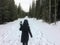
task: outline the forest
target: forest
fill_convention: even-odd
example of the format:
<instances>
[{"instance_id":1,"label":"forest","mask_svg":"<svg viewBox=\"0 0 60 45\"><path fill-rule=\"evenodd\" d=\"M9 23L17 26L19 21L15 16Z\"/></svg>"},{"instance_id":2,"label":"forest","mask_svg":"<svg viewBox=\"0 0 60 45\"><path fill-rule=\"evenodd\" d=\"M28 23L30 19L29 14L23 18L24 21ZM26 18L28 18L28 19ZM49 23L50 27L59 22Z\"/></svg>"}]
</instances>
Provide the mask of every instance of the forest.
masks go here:
<instances>
[{"instance_id":1,"label":"forest","mask_svg":"<svg viewBox=\"0 0 60 45\"><path fill-rule=\"evenodd\" d=\"M3 24L4 23L13 21L19 18L24 18L26 16L30 17L28 18L33 18L42 19L46 22L50 24L51 23L55 22L56 25L56 21L59 21L60 19L60 1L58 0L36 0L36 4L34 0L33 1L31 6L30 4L29 12L24 12L22 9L20 3L19 6L16 5L14 0L0 0L0 24Z\"/></svg>"}]
</instances>

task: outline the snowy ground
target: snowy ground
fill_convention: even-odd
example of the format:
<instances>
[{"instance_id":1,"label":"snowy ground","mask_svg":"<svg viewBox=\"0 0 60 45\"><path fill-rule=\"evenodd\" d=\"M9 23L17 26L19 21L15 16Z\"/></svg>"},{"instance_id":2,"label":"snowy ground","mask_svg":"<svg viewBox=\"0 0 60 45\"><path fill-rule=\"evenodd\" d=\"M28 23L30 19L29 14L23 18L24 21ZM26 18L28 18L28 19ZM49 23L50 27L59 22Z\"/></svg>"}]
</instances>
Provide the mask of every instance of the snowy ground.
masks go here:
<instances>
[{"instance_id":1,"label":"snowy ground","mask_svg":"<svg viewBox=\"0 0 60 45\"><path fill-rule=\"evenodd\" d=\"M38 20L34 18L23 18L23 19L19 19L12 22L10 22L6 24L0 25L0 45L22 45L22 43L20 41L21 36L21 32L19 30L20 24L19 26L20 21L23 21L25 19L28 19L31 31L33 35L33 38L30 37L29 42L28 44L31 45L60 45L60 35L59 37L60 31L60 22L57 22L56 26L54 23L50 24L45 23L43 20Z\"/></svg>"}]
</instances>

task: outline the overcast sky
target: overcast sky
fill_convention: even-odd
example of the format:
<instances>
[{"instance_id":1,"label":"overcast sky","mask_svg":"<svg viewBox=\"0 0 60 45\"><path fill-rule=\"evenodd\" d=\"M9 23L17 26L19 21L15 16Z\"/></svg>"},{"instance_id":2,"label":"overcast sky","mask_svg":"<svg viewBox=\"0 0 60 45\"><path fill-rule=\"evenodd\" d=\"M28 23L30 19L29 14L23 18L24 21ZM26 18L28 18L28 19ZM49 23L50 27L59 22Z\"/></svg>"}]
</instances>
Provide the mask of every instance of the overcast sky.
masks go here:
<instances>
[{"instance_id":1,"label":"overcast sky","mask_svg":"<svg viewBox=\"0 0 60 45\"><path fill-rule=\"evenodd\" d=\"M27 12L29 11L29 9L30 3L31 5L33 0L15 0L15 3L18 7L19 3L20 3L23 10Z\"/></svg>"}]
</instances>

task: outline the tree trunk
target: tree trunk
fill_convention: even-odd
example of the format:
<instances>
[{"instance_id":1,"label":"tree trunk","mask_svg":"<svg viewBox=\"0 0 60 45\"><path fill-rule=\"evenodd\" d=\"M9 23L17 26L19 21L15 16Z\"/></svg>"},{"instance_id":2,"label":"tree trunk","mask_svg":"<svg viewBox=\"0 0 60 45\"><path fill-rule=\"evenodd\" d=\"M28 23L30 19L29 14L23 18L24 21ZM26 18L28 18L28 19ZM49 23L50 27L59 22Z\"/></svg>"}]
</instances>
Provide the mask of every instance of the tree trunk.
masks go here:
<instances>
[{"instance_id":1,"label":"tree trunk","mask_svg":"<svg viewBox=\"0 0 60 45\"><path fill-rule=\"evenodd\" d=\"M54 20L56 25L56 21L57 11L57 1L55 0L55 18L54 16L55 19Z\"/></svg>"},{"instance_id":2,"label":"tree trunk","mask_svg":"<svg viewBox=\"0 0 60 45\"><path fill-rule=\"evenodd\" d=\"M51 22L51 0L49 0L49 25Z\"/></svg>"}]
</instances>

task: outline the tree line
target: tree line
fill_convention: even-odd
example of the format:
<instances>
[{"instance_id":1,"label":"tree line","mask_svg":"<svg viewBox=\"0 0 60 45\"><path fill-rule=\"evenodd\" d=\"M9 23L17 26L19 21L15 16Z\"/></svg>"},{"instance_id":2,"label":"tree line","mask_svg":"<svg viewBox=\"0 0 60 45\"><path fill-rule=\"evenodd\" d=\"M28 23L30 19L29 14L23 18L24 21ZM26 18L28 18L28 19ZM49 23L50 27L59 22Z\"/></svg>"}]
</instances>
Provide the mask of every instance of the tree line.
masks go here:
<instances>
[{"instance_id":1,"label":"tree line","mask_svg":"<svg viewBox=\"0 0 60 45\"><path fill-rule=\"evenodd\" d=\"M56 24L56 21L60 20L60 2L59 4L60 1L58 0L36 0L36 4L35 5L34 0L32 4L32 5L29 10L29 14L30 16L28 17L34 17L38 19L42 19L47 22L50 23L55 22Z\"/></svg>"},{"instance_id":2,"label":"tree line","mask_svg":"<svg viewBox=\"0 0 60 45\"><path fill-rule=\"evenodd\" d=\"M13 21L21 17L24 17L26 13L22 10L20 4L19 4L18 8L16 4L15 6L15 1L13 0L0 0L0 24L2 24L8 22Z\"/></svg>"},{"instance_id":3,"label":"tree line","mask_svg":"<svg viewBox=\"0 0 60 45\"><path fill-rule=\"evenodd\" d=\"M0 24L2 24L8 22L13 21L19 18L22 18L26 16L33 18L33 17L38 19L42 19L47 22L50 23L55 22L55 24L57 20L60 20L60 1L58 0L36 0L36 4L34 0L33 0L32 4L29 9L29 12L24 12L22 9L20 3L19 6L15 5L15 1L13 0L0 0Z\"/></svg>"}]
</instances>

